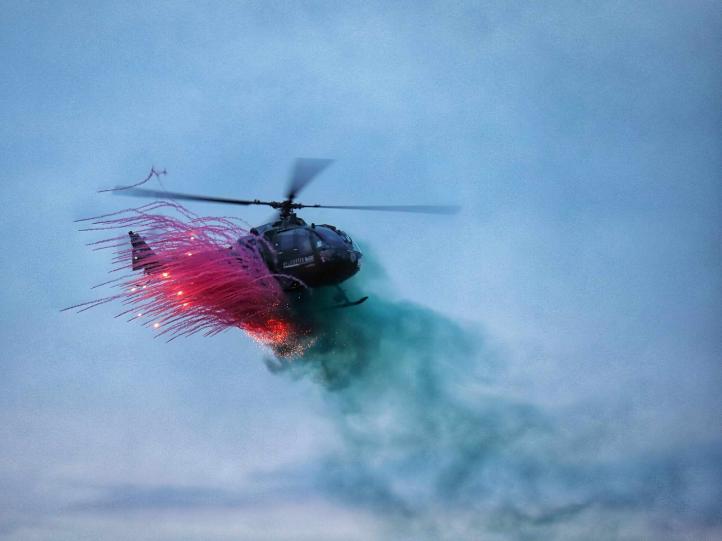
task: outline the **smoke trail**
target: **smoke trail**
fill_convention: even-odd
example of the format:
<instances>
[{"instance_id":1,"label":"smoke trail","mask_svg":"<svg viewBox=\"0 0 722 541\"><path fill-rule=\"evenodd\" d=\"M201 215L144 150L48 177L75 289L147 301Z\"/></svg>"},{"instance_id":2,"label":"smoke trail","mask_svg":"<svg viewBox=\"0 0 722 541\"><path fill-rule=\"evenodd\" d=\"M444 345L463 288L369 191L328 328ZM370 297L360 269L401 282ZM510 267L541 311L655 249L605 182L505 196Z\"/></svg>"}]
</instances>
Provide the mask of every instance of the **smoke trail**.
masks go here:
<instances>
[{"instance_id":1,"label":"smoke trail","mask_svg":"<svg viewBox=\"0 0 722 541\"><path fill-rule=\"evenodd\" d=\"M572 433L567 420L556 419L530 404L515 401L499 391L494 380L501 363L479 332L416 304L392 300L385 292L382 272L367 255L362 281L349 286L351 296L372 295L364 305L331 313L318 309L316 325L317 341L304 355L287 366L294 377L310 376L328 390L329 410L345 443L344 451L329 457L315 472L319 485L335 500L371 509L391 526L390 539L632 539L642 537L671 540L694 525L712 523L720 491L719 453L700 451L696 457L681 460L676 454L627 458L617 462L602 460L578 441L584 435ZM712 476L703 485L703 493L689 474L698 467ZM328 305L322 294L315 299L319 308Z\"/></svg>"},{"instance_id":2,"label":"smoke trail","mask_svg":"<svg viewBox=\"0 0 722 541\"><path fill-rule=\"evenodd\" d=\"M322 469L325 488L333 493L392 515L403 522L415 523L422 518L424 531L432 528L428 513L439 507L458 510L468 507L487 484L491 466L498 467L528 437L542 437L549 427L539 411L530 406L497 396L490 385L490 376L499 368L494 355L477 332L416 304L389 300L378 294L384 283L380 269L367 255L363 272L365 287L375 287L376 294L362 306L332 312L317 311L315 344L289 367L295 376L308 375L328 389L335 408L337 425L346 443L346 454L329 459ZM351 298L370 292L351 283L349 287ZM314 300L320 308L330 302L321 292Z\"/></svg>"}]
</instances>

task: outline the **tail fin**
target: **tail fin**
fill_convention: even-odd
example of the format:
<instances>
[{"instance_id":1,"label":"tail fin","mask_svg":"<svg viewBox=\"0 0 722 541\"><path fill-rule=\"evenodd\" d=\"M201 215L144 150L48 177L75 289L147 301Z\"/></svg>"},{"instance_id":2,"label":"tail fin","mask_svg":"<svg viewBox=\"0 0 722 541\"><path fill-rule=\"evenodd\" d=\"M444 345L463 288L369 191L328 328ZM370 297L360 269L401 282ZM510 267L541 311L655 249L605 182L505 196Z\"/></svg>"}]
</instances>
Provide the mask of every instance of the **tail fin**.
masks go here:
<instances>
[{"instance_id":1,"label":"tail fin","mask_svg":"<svg viewBox=\"0 0 722 541\"><path fill-rule=\"evenodd\" d=\"M130 230L129 234L132 247L132 268L134 271L143 269L147 275L148 274L158 269L161 265L152 249L146 243L142 236Z\"/></svg>"}]
</instances>

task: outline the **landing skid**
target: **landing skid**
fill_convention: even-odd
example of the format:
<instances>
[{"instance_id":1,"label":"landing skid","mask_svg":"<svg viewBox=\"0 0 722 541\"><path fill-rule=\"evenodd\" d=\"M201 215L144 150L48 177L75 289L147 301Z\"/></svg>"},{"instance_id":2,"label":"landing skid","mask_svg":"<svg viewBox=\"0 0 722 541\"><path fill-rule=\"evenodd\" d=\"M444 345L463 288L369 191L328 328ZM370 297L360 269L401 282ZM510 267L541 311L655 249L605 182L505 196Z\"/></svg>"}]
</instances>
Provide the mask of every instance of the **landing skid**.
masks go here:
<instances>
[{"instance_id":1,"label":"landing skid","mask_svg":"<svg viewBox=\"0 0 722 541\"><path fill-rule=\"evenodd\" d=\"M368 296L365 296L355 301L350 301L347 296L345 292L341 287L337 286L337 293L334 297L334 300L340 304L328 307L331 309L346 308L359 305L365 302L368 298Z\"/></svg>"},{"instance_id":2,"label":"landing skid","mask_svg":"<svg viewBox=\"0 0 722 541\"><path fill-rule=\"evenodd\" d=\"M353 302L344 302L344 303L329 307L331 309L345 308L359 305L365 302L368 298L368 296L365 296Z\"/></svg>"}]
</instances>

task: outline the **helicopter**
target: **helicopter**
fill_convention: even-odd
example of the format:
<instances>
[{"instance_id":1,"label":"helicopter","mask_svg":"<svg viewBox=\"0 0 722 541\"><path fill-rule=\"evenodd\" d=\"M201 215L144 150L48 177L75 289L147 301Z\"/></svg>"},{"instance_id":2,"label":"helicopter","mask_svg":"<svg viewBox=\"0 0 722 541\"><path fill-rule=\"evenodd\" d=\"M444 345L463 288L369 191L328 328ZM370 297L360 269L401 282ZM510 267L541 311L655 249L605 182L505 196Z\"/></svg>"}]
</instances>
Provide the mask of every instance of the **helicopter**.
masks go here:
<instances>
[{"instance_id":1,"label":"helicopter","mask_svg":"<svg viewBox=\"0 0 722 541\"><path fill-rule=\"evenodd\" d=\"M256 205L267 206L279 211L274 220L250 229L249 234L238 239L239 245L256 246L271 274L276 277L284 291L290 295L311 288L336 287L335 308L343 308L360 305L367 300L367 296L351 301L339 285L359 272L363 255L358 246L346 232L331 224L308 224L295 211L306 208L381 211L454 215L461 207L454 205L335 205L305 204L296 202L297 196L309 183L332 163L331 159L299 158L294 161L284 200L277 201L248 200L181 193L133 187L116 193L122 195L160 199L219 203L246 206ZM138 232L129 231L132 248L133 269L151 273L159 266L152 249Z\"/></svg>"}]
</instances>

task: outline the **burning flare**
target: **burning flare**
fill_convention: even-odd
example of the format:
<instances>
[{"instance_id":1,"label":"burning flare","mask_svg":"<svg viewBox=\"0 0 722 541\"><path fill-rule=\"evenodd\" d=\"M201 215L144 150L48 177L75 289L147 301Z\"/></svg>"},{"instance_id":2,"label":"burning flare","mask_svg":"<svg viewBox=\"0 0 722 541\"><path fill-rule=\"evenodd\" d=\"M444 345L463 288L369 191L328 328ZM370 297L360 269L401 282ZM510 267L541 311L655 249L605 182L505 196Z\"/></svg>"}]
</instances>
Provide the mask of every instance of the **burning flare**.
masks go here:
<instances>
[{"instance_id":1,"label":"burning flare","mask_svg":"<svg viewBox=\"0 0 722 541\"><path fill-rule=\"evenodd\" d=\"M233 218L198 217L180 205L169 202L155 202L144 206L79 221L91 223L84 231L104 231L125 230L122 235L90 243L94 250L113 250L115 267L109 272L124 275L96 286L108 285L117 290L114 294L96 300L65 308L81 311L116 300L126 307L117 317L127 316L129 321L139 320L171 338L201 332L208 337L231 327L243 328L255 341L271 347L280 355L298 354L301 343L307 341L308 333L294 322L287 297L276 278L268 269L259 251L259 243L265 242L262 238L252 235ZM132 230L130 242L126 230Z\"/></svg>"}]
</instances>

